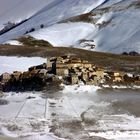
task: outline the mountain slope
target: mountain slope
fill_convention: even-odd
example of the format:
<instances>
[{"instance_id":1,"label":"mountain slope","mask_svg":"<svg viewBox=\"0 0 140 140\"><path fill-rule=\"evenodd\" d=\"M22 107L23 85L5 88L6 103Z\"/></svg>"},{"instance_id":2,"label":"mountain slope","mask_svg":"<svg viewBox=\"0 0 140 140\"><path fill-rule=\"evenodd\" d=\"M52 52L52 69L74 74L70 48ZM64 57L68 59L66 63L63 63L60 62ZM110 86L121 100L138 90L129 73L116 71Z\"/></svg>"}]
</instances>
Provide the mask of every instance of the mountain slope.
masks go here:
<instances>
[{"instance_id":1,"label":"mountain slope","mask_svg":"<svg viewBox=\"0 0 140 140\"><path fill-rule=\"evenodd\" d=\"M62 46L69 47L69 46L85 48L87 49L105 52L121 53L123 52L136 51L140 53L140 37L139 39L140 33L140 0L91 0L87 1L83 0L54 0L49 2L44 8L39 11L29 20L18 27L6 33L0 37L0 42L2 43L6 41L20 36L26 33L38 39L43 39L49 41L52 45L57 46ZM32 32L30 34L31 28ZM43 27L41 28L41 24Z\"/></svg>"},{"instance_id":2,"label":"mountain slope","mask_svg":"<svg viewBox=\"0 0 140 140\"><path fill-rule=\"evenodd\" d=\"M135 51L140 52L140 42L139 38L140 34L140 10L137 6L140 4L138 3L132 3L132 1L126 0L128 1L124 1L112 6L112 7L106 7L106 12L104 12L102 16L98 19L102 22L99 25L99 30L94 39L96 40L97 44L97 50L99 51L103 51L120 53L126 51ZM98 9L96 12L96 10L92 12L98 13ZM100 11L102 10L101 8Z\"/></svg>"},{"instance_id":3,"label":"mountain slope","mask_svg":"<svg viewBox=\"0 0 140 140\"><path fill-rule=\"evenodd\" d=\"M19 22L30 17L36 13L36 11L40 10L47 4L49 4L49 1L47 0L12 0L14 1L8 0L2 0L4 1L0 1L0 29L4 26L2 25L8 22L8 21L15 22Z\"/></svg>"},{"instance_id":4,"label":"mountain slope","mask_svg":"<svg viewBox=\"0 0 140 140\"><path fill-rule=\"evenodd\" d=\"M10 32L6 33L0 37L0 43L4 43L3 42L8 40L12 38L15 38L26 33L26 32L31 30L33 27L36 31L37 30L39 29L41 24L42 24L46 27L47 27L63 20L74 16L82 14L88 12L92 10L98 6L105 2L105 0L87 0L89 1L81 0L49 0L50 2L46 4L46 7L45 7L34 15L32 18L20 26L19 26L15 29L11 30Z\"/></svg>"},{"instance_id":5,"label":"mountain slope","mask_svg":"<svg viewBox=\"0 0 140 140\"><path fill-rule=\"evenodd\" d=\"M86 38L95 32L96 30L95 26L92 24L80 22L76 22L78 23L71 23L67 24L65 23L61 24L57 24L44 29L40 29L39 31L36 31L30 34L30 35L34 37L34 38L47 40L53 44L55 46L69 46L73 45L79 40L85 39Z\"/></svg>"},{"instance_id":6,"label":"mountain slope","mask_svg":"<svg viewBox=\"0 0 140 140\"><path fill-rule=\"evenodd\" d=\"M36 38L49 40L53 45L58 46L69 46L74 45L76 48L77 46L78 41L85 39L86 41L89 40L94 40L96 46L94 50L99 51L118 53L133 51L135 51L140 52L140 37L139 39L140 33L140 10L138 7L139 3L136 1L127 0L127 1L123 0L125 1L120 1L117 3L111 5L110 1L100 6L94 10L93 9L92 13L86 14L71 18L68 20L64 20L65 24L63 23L56 25L53 26L53 30L52 31L52 27L46 29L42 29L33 33L29 34ZM76 22L81 25L85 24L81 22L87 22L85 27L83 27L78 32ZM88 29L92 31L90 33L85 31L85 32L84 36L82 36L85 29L91 26L93 23L93 27ZM75 41L75 42L71 41L71 45L70 42L72 36ZM70 31L69 30L72 24L73 28L70 33ZM81 47L83 46L79 46L77 47ZM68 37L71 36L71 38ZM77 32L76 34L74 33Z\"/></svg>"}]
</instances>

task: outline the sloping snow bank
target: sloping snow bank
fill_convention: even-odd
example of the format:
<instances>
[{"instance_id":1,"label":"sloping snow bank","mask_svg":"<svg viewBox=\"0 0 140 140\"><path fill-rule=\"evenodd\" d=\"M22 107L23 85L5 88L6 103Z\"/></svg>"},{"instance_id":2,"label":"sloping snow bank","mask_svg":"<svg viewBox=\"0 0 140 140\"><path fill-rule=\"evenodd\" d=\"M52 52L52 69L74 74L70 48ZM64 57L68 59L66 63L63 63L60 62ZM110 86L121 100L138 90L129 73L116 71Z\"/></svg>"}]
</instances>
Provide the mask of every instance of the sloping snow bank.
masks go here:
<instances>
[{"instance_id":1,"label":"sloping snow bank","mask_svg":"<svg viewBox=\"0 0 140 140\"><path fill-rule=\"evenodd\" d=\"M136 51L140 53L140 43L139 39L140 33L140 14L139 9L138 9L134 7L127 8L128 3L130 3L129 1L125 1L124 3L117 4L114 8L114 9L117 8L113 12L113 6L111 11L107 12L100 16L99 20L96 22L102 25L100 29L94 38L95 41L97 46L96 46L95 50L98 51L108 52L119 53L125 52ZM122 11L121 9L120 12L118 7L122 7Z\"/></svg>"},{"instance_id":2,"label":"sloping snow bank","mask_svg":"<svg viewBox=\"0 0 140 140\"><path fill-rule=\"evenodd\" d=\"M29 35L33 36L35 38L39 39L43 39L49 41L52 45L57 46L69 46L73 45L78 41L84 39L89 39L92 33L92 37L96 32L97 30L94 25L89 23L84 23L80 22L78 23L71 23L57 24L53 26L43 29L41 29L30 34Z\"/></svg>"},{"instance_id":3,"label":"sloping snow bank","mask_svg":"<svg viewBox=\"0 0 140 140\"><path fill-rule=\"evenodd\" d=\"M0 74L1 74L5 72L9 72L10 73L16 70L17 71L24 71L28 70L29 67L41 64L47 61L46 60L46 59L38 57L34 57L30 58L26 57L14 57L4 56L0 56Z\"/></svg>"},{"instance_id":4,"label":"sloping snow bank","mask_svg":"<svg viewBox=\"0 0 140 140\"><path fill-rule=\"evenodd\" d=\"M6 42L2 44L6 44L13 45L20 46L24 45L20 42L16 40L8 40L10 41L6 41Z\"/></svg>"},{"instance_id":5,"label":"sloping snow bank","mask_svg":"<svg viewBox=\"0 0 140 140\"><path fill-rule=\"evenodd\" d=\"M112 12L108 13L103 14L103 16L98 20L96 24L102 24L106 22L107 22L112 19L113 13Z\"/></svg>"},{"instance_id":6,"label":"sloping snow bank","mask_svg":"<svg viewBox=\"0 0 140 140\"><path fill-rule=\"evenodd\" d=\"M55 24L59 22L69 18L75 16L85 13L89 12L100 5L101 4L105 2L105 0L47 0L46 4L43 5L46 6L39 11L39 13L36 9L36 14L30 19L21 25L5 34L1 36L0 41L0 43L2 43L6 41L20 36L26 33L26 31L28 31L32 29L33 28L37 30L38 29L39 29L41 24L45 25L45 27L47 27ZM35 1L34 3L33 0L31 0L31 4L32 2L34 6ZM39 5L37 2L36 3L36 5ZM24 11L26 11L25 9L24 7ZM12 16L15 15L14 13ZM28 3L30 2L28 1L27 1ZM25 14L28 15L28 13ZM11 17L10 14L9 17ZM26 7L25 4L24 6ZM1 21L1 17L0 19Z\"/></svg>"}]
</instances>

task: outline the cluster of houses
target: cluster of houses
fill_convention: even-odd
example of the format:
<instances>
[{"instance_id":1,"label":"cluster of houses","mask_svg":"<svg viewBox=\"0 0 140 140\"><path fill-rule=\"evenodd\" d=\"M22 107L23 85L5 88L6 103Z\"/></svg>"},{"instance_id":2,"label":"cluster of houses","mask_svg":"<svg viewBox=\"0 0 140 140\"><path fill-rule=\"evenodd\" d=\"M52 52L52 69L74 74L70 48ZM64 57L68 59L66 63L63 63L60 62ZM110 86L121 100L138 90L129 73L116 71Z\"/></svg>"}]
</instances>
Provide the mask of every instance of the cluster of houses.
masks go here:
<instances>
[{"instance_id":1,"label":"cluster of houses","mask_svg":"<svg viewBox=\"0 0 140 140\"><path fill-rule=\"evenodd\" d=\"M61 77L62 80L63 78L63 83L68 84L75 85L73 84L78 84L81 82L82 82L87 85L94 85L111 84L123 84L128 85L126 84L140 85L140 75L127 74L127 73L119 71L112 71L108 70L105 68L98 67L95 65L85 60L81 60L80 58L67 56L62 56L60 57L53 57L49 59L48 58L47 66L51 71L51 73Z\"/></svg>"},{"instance_id":2,"label":"cluster of houses","mask_svg":"<svg viewBox=\"0 0 140 140\"><path fill-rule=\"evenodd\" d=\"M45 85L52 82L57 83L62 83L70 85L78 84L82 82L83 83L87 85L94 85L111 84L109 85L116 84L123 84L128 85L126 84L140 85L140 76L138 75L132 75L121 72L108 71L104 68L100 68L89 62L85 60L81 60L80 58L73 56L65 55L67 56L56 57L52 57L47 59L47 63L45 63L41 65L31 67L25 72L14 71L12 74L7 73L3 73L0 77L0 86L1 90L9 88L10 91L12 87L13 88L15 89L18 87L20 91L21 89L25 90L26 88L31 90L40 89L40 87L47 86Z\"/></svg>"},{"instance_id":3,"label":"cluster of houses","mask_svg":"<svg viewBox=\"0 0 140 140\"><path fill-rule=\"evenodd\" d=\"M61 56L63 57L51 58L49 59L47 65L48 63L48 66L51 70L52 73L60 77L62 77L61 78L65 84L72 84L70 85L79 84L81 82L83 82L85 84L94 84L96 85L103 82L104 80L104 69L98 68L94 65L88 62L89 61L82 60L79 58L72 56L74 57L66 56Z\"/></svg>"}]
</instances>

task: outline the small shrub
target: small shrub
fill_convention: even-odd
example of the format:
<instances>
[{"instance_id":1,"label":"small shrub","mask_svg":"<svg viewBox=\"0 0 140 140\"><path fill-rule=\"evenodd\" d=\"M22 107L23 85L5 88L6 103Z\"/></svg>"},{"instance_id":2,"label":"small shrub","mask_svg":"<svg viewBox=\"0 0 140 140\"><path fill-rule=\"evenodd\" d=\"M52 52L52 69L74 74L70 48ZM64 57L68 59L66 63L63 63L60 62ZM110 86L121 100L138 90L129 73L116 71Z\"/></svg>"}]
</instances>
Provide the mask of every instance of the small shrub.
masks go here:
<instances>
[{"instance_id":1,"label":"small shrub","mask_svg":"<svg viewBox=\"0 0 140 140\"><path fill-rule=\"evenodd\" d=\"M30 28L32 29L28 32L34 32L35 30L35 28Z\"/></svg>"},{"instance_id":2,"label":"small shrub","mask_svg":"<svg viewBox=\"0 0 140 140\"><path fill-rule=\"evenodd\" d=\"M44 40L38 40L30 36L25 36L27 37L22 37L18 39L20 42L27 46L33 46L46 47L53 47L50 43Z\"/></svg>"},{"instance_id":3,"label":"small shrub","mask_svg":"<svg viewBox=\"0 0 140 140\"><path fill-rule=\"evenodd\" d=\"M40 28L44 28L44 24L42 24L41 23Z\"/></svg>"}]
</instances>

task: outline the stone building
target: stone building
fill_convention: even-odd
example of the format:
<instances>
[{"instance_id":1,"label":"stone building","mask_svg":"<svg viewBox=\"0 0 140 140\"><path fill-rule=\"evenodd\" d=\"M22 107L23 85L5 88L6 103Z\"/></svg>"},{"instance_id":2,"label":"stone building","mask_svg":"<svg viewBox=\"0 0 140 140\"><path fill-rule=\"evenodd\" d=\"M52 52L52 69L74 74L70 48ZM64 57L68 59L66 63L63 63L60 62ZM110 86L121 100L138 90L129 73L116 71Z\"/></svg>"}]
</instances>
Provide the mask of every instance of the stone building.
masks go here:
<instances>
[{"instance_id":1,"label":"stone building","mask_svg":"<svg viewBox=\"0 0 140 140\"><path fill-rule=\"evenodd\" d=\"M62 57L58 57L57 60L58 63L66 63L70 61L69 57L65 56L60 56Z\"/></svg>"},{"instance_id":2,"label":"stone building","mask_svg":"<svg viewBox=\"0 0 140 140\"><path fill-rule=\"evenodd\" d=\"M66 64L59 62L57 62L56 65L56 75L60 76L64 76L63 77L68 75L69 74L69 70Z\"/></svg>"},{"instance_id":3,"label":"stone building","mask_svg":"<svg viewBox=\"0 0 140 140\"><path fill-rule=\"evenodd\" d=\"M113 82L123 82L124 81L123 76L124 74L120 72L114 72L114 77Z\"/></svg>"},{"instance_id":4,"label":"stone building","mask_svg":"<svg viewBox=\"0 0 140 140\"><path fill-rule=\"evenodd\" d=\"M34 66L32 67L31 67L27 70L30 71L35 70L37 68Z\"/></svg>"},{"instance_id":5,"label":"stone building","mask_svg":"<svg viewBox=\"0 0 140 140\"><path fill-rule=\"evenodd\" d=\"M36 66L31 67L27 70L29 71L36 70L44 69L47 69L47 67L46 63L43 63L43 64Z\"/></svg>"},{"instance_id":6,"label":"stone building","mask_svg":"<svg viewBox=\"0 0 140 140\"><path fill-rule=\"evenodd\" d=\"M73 63L70 62L66 63L69 69L73 68L82 67L83 67L83 64L78 62L77 63Z\"/></svg>"},{"instance_id":7,"label":"stone building","mask_svg":"<svg viewBox=\"0 0 140 140\"><path fill-rule=\"evenodd\" d=\"M52 63L53 63L50 59L49 57L47 60L47 69L53 68L52 67Z\"/></svg>"},{"instance_id":8,"label":"stone building","mask_svg":"<svg viewBox=\"0 0 140 140\"><path fill-rule=\"evenodd\" d=\"M98 69L96 72L96 74L99 79L103 79L104 77L104 69Z\"/></svg>"},{"instance_id":9,"label":"stone building","mask_svg":"<svg viewBox=\"0 0 140 140\"><path fill-rule=\"evenodd\" d=\"M67 67L67 64L58 62L56 62L56 69L59 68Z\"/></svg>"},{"instance_id":10,"label":"stone building","mask_svg":"<svg viewBox=\"0 0 140 140\"><path fill-rule=\"evenodd\" d=\"M69 62L72 63L82 63L81 59L77 57L73 57L71 58L70 58Z\"/></svg>"},{"instance_id":11,"label":"stone building","mask_svg":"<svg viewBox=\"0 0 140 140\"><path fill-rule=\"evenodd\" d=\"M0 82L0 94L2 90L2 82Z\"/></svg>"},{"instance_id":12,"label":"stone building","mask_svg":"<svg viewBox=\"0 0 140 140\"><path fill-rule=\"evenodd\" d=\"M135 80L135 82L134 83L139 86L140 86L140 80Z\"/></svg>"},{"instance_id":13,"label":"stone building","mask_svg":"<svg viewBox=\"0 0 140 140\"><path fill-rule=\"evenodd\" d=\"M88 68L92 68L92 64L88 62L86 63L82 63L83 65L83 67Z\"/></svg>"},{"instance_id":14,"label":"stone building","mask_svg":"<svg viewBox=\"0 0 140 140\"><path fill-rule=\"evenodd\" d=\"M91 70L88 74L89 78L91 78L96 75L97 75L95 71L91 72Z\"/></svg>"},{"instance_id":15,"label":"stone building","mask_svg":"<svg viewBox=\"0 0 140 140\"><path fill-rule=\"evenodd\" d=\"M79 76L77 77L80 77L82 76L82 73L83 72L79 71L75 73Z\"/></svg>"},{"instance_id":16,"label":"stone building","mask_svg":"<svg viewBox=\"0 0 140 140\"><path fill-rule=\"evenodd\" d=\"M64 77L64 76L68 76L69 75L69 71L67 67L58 67L56 70L56 75Z\"/></svg>"},{"instance_id":17,"label":"stone building","mask_svg":"<svg viewBox=\"0 0 140 140\"><path fill-rule=\"evenodd\" d=\"M40 70L39 69L35 69L31 71L30 71L29 75L32 76L34 76L38 74ZM27 73L28 75L28 72Z\"/></svg>"},{"instance_id":18,"label":"stone building","mask_svg":"<svg viewBox=\"0 0 140 140\"><path fill-rule=\"evenodd\" d=\"M44 69L41 69L41 71L40 69L38 73L43 76L47 75L48 70Z\"/></svg>"},{"instance_id":19,"label":"stone building","mask_svg":"<svg viewBox=\"0 0 140 140\"><path fill-rule=\"evenodd\" d=\"M123 80L121 76L115 76L113 80L113 82L122 82Z\"/></svg>"},{"instance_id":20,"label":"stone building","mask_svg":"<svg viewBox=\"0 0 140 140\"><path fill-rule=\"evenodd\" d=\"M120 76L120 73L118 72L114 72L114 77L116 77Z\"/></svg>"},{"instance_id":21,"label":"stone building","mask_svg":"<svg viewBox=\"0 0 140 140\"><path fill-rule=\"evenodd\" d=\"M31 77L31 75L32 77L31 72L27 71L28 72L23 72L22 76L21 74L21 79L27 79Z\"/></svg>"},{"instance_id":22,"label":"stone building","mask_svg":"<svg viewBox=\"0 0 140 140\"><path fill-rule=\"evenodd\" d=\"M104 74L105 74L103 69L97 69L95 72L94 70L89 72L89 78L91 78L95 76L99 78L97 79L103 79L104 78Z\"/></svg>"},{"instance_id":23,"label":"stone building","mask_svg":"<svg viewBox=\"0 0 140 140\"><path fill-rule=\"evenodd\" d=\"M107 76L110 78L110 82L124 82L124 73L123 72L115 71L116 72L111 71L110 72L106 72Z\"/></svg>"},{"instance_id":24,"label":"stone building","mask_svg":"<svg viewBox=\"0 0 140 140\"><path fill-rule=\"evenodd\" d=\"M89 77L87 72L83 72L82 75L82 80L85 82L89 80Z\"/></svg>"},{"instance_id":25,"label":"stone building","mask_svg":"<svg viewBox=\"0 0 140 140\"><path fill-rule=\"evenodd\" d=\"M17 80L19 80L20 76L21 76L22 72L18 71L14 71L12 74L13 77Z\"/></svg>"},{"instance_id":26,"label":"stone building","mask_svg":"<svg viewBox=\"0 0 140 140\"><path fill-rule=\"evenodd\" d=\"M11 78L11 75L10 74L6 72L7 73L3 73L1 76L1 82L4 83L8 82Z\"/></svg>"},{"instance_id":27,"label":"stone building","mask_svg":"<svg viewBox=\"0 0 140 140\"><path fill-rule=\"evenodd\" d=\"M47 67L48 73L56 74L56 68L57 58L55 57L50 57L52 58L48 58L47 61Z\"/></svg>"},{"instance_id":28,"label":"stone building","mask_svg":"<svg viewBox=\"0 0 140 140\"><path fill-rule=\"evenodd\" d=\"M79 82L79 80L78 75L74 74L71 74L70 77L70 81L72 85L80 83Z\"/></svg>"}]
</instances>

